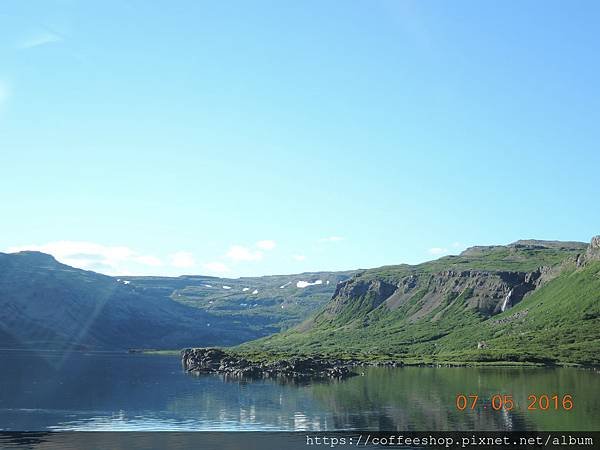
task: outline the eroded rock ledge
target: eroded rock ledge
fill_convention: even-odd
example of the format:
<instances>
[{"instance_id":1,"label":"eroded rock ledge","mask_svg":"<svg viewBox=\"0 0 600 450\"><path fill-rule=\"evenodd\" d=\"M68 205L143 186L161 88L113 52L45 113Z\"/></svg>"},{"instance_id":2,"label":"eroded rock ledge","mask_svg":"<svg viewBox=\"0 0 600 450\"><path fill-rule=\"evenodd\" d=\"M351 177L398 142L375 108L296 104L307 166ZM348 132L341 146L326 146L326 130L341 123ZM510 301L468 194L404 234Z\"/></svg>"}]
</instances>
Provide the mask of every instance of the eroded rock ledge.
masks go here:
<instances>
[{"instance_id":1,"label":"eroded rock ledge","mask_svg":"<svg viewBox=\"0 0 600 450\"><path fill-rule=\"evenodd\" d=\"M288 360L280 360L273 362L266 362L256 363L227 353L221 349L213 348L194 348L181 350L183 369L190 373L201 374L224 374L232 377L258 379L263 378L317 379L343 379L357 374L350 370L347 363L335 360L328 360L316 358L292 358Z\"/></svg>"}]
</instances>

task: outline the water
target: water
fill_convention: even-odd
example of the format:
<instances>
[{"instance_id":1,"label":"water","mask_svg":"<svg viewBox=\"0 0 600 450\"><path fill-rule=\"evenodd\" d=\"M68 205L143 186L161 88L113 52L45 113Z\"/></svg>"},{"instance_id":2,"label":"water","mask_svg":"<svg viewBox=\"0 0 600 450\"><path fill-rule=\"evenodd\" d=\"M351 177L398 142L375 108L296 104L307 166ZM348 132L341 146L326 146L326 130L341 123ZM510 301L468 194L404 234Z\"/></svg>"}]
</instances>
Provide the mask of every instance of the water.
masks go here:
<instances>
[{"instance_id":1,"label":"water","mask_svg":"<svg viewBox=\"0 0 600 450\"><path fill-rule=\"evenodd\" d=\"M364 375L339 382L319 382L300 384L265 381L250 382L226 381L215 375L197 377L183 373L178 357L115 353L75 353L69 354L2 351L0 355L0 431L75 430L179 431L202 430L328 430L487 430L599 430L600 406L600 375L596 371L565 368L406 368L393 369L375 368L364 369ZM527 411L527 395L532 394L572 394L575 405L571 411ZM517 406L510 412L493 410L488 400L495 394L512 394ZM478 393L481 399L475 410L457 411L455 404L458 393Z\"/></svg>"}]
</instances>

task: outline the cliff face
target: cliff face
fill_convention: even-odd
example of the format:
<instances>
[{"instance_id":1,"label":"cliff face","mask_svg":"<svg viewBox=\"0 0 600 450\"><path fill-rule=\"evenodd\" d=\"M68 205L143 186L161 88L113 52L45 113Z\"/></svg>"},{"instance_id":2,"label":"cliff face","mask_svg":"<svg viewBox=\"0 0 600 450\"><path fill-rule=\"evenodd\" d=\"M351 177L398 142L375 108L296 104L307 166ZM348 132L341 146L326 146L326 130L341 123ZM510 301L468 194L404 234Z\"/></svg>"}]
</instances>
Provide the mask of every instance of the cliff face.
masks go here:
<instances>
[{"instance_id":1,"label":"cliff face","mask_svg":"<svg viewBox=\"0 0 600 450\"><path fill-rule=\"evenodd\" d=\"M316 316L293 330L244 346L255 351L286 354L292 351L300 354L341 356L368 360L386 358L417 361L525 361L549 363L556 361L589 364L599 361L597 356L598 310L598 293L600 289L600 237L590 243L524 240L504 246L473 247L460 254L417 265L388 266L364 271L337 285L335 293L329 304Z\"/></svg>"},{"instance_id":2,"label":"cliff face","mask_svg":"<svg viewBox=\"0 0 600 450\"><path fill-rule=\"evenodd\" d=\"M362 280L359 278L353 278L337 284L332 300L325 309L324 314L333 317L350 307L356 312L368 312L378 307L397 290L397 285L379 280Z\"/></svg>"},{"instance_id":3,"label":"cliff face","mask_svg":"<svg viewBox=\"0 0 600 450\"><path fill-rule=\"evenodd\" d=\"M416 321L426 317L434 322L452 310L456 303L460 303L463 308L472 310L486 317L505 311L518 303L529 293L541 285L548 270L543 267L530 272L466 270L447 270L436 273L415 273L402 277L395 284L377 279L365 280L360 277L350 279L339 284L331 301L317 320L333 320L339 323L348 322L379 309L378 313L384 314L404 309L406 320Z\"/></svg>"},{"instance_id":4,"label":"cliff face","mask_svg":"<svg viewBox=\"0 0 600 450\"><path fill-rule=\"evenodd\" d=\"M422 297L415 306L411 319L415 320L426 315L440 306L448 307L461 296L466 308L471 308L485 316L491 315L505 310L515 305L529 292L538 287L543 268L530 272L517 272L501 271L497 272L473 270L461 271L450 270L431 275L414 275L403 280L396 293L384 302L391 310L396 309L410 301L418 291Z\"/></svg>"},{"instance_id":5,"label":"cliff face","mask_svg":"<svg viewBox=\"0 0 600 450\"><path fill-rule=\"evenodd\" d=\"M600 260L600 236L595 236L591 241L591 242L586 252L586 258L589 260Z\"/></svg>"},{"instance_id":6,"label":"cliff face","mask_svg":"<svg viewBox=\"0 0 600 450\"><path fill-rule=\"evenodd\" d=\"M595 237L589 246L580 242L521 240L505 246L478 246L469 248L458 256L451 256L416 266L395 266L365 271L338 285L331 301L314 320L315 324L331 322L337 325L358 321L365 322L364 317L377 318L391 314L410 322L424 320L436 322L448 314L459 314L467 310L485 318L501 313L515 306L531 293L560 273L564 264L582 259L600 258L600 237Z\"/></svg>"}]
</instances>

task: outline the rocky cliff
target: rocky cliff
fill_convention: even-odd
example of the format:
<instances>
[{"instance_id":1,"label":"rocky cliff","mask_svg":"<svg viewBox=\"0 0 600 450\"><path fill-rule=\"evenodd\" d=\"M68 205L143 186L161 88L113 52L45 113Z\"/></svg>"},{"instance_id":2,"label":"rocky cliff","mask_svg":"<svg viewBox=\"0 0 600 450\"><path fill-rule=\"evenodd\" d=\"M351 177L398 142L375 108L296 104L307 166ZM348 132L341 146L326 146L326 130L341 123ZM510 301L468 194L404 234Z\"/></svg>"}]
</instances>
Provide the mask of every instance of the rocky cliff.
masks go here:
<instances>
[{"instance_id":1,"label":"rocky cliff","mask_svg":"<svg viewBox=\"0 0 600 450\"><path fill-rule=\"evenodd\" d=\"M592 238L592 239L590 244L585 252L577 256L577 266L583 266L587 263L592 261L596 261L600 260L600 236L596 236Z\"/></svg>"},{"instance_id":2,"label":"rocky cliff","mask_svg":"<svg viewBox=\"0 0 600 450\"><path fill-rule=\"evenodd\" d=\"M541 267L535 270L527 272L513 271L449 270L434 273L413 273L400 278L396 283L385 282L377 279L365 280L359 276L339 284L331 302L327 306L319 319L341 317L347 321L356 319L357 315L370 313L378 308L393 311L410 305L407 318L414 321L436 312L430 319L435 321L457 301L463 302L465 307L475 310L484 316L488 316L502 312L518 303L524 296L538 287L544 280L543 274L548 274L549 268Z\"/></svg>"},{"instance_id":3,"label":"rocky cliff","mask_svg":"<svg viewBox=\"0 0 600 450\"><path fill-rule=\"evenodd\" d=\"M590 243L524 240L503 246L483 246L473 247L460 254L417 265L388 266L364 271L337 285L333 298L318 315L295 329L241 347L250 351L283 354L291 352L306 355L341 356L368 360L383 359L423 361L445 360L468 361L525 361L539 363L558 361L590 363L597 360L594 348L598 349L600 274L600 239L596 237Z\"/></svg>"},{"instance_id":4,"label":"rocky cliff","mask_svg":"<svg viewBox=\"0 0 600 450\"><path fill-rule=\"evenodd\" d=\"M402 309L406 319L413 322L425 318L434 322L452 310L456 303L460 303L461 308L473 311L485 318L506 311L520 302L526 296L560 274L564 265L583 258L584 261L600 258L600 237L594 237L591 243L532 240L520 240L506 246L477 246L467 249L458 256L451 256L416 266L400 266L365 271L338 285L331 301L314 322L331 320L341 323L355 320L362 315L367 315L379 309L378 315Z\"/></svg>"}]
</instances>

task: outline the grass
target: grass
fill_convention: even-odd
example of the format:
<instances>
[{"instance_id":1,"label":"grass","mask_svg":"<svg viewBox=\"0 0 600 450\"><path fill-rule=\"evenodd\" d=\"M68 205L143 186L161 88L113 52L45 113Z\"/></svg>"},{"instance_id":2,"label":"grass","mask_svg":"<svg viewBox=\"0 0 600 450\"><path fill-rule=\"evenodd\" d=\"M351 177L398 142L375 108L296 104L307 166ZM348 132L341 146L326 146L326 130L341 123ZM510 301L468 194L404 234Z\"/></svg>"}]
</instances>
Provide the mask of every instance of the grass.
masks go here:
<instances>
[{"instance_id":1,"label":"grass","mask_svg":"<svg viewBox=\"0 0 600 450\"><path fill-rule=\"evenodd\" d=\"M317 316L309 327L299 328L241 345L234 350L253 359L276 359L292 356L319 356L370 361L401 360L406 364L535 365L600 365L600 262L591 262L583 268L576 268L572 258L578 249L533 249L519 250L503 247L463 257L449 257L417 266L399 266L376 269L360 274L359 279L397 282L415 273L432 275L449 270L533 271L542 266L560 268L559 275L501 314L486 316L468 304L474 293L472 287L447 295L428 313L414 321L414 313L422 307L421 300L431 288L425 283L414 292L413 296L393 311L383 305L373 308L375 300L368 292L364 297L350 299L336 315L323 312ZM485 342L485 348L478 349L478 342Z\"/></svg>"},{"instance_id":2,"label":"grass","mask_svg":"<svg viewBox=\"0 0 600 450\"><path fill-rule=\"evenodd\" d=\"M180 356L181 352L181 350L141 350L141 353L147 355L170 356Z\"/></svg>"},{"instance_id":3,"label":"grass","mask_svg":"<svg viewBox=\"0 0 600 450\"><path fill-rule=\"evenodd\" d=\"M262 336L291 328L299 323L328 302L333 294L338 282L350 278L354 272L319 272L288 275L277 275L257 277L245 277L234 279L200 276L186 276L173 278L165 277L121 277L132 285L147 292L170 296L174 301L206 312L219 319L243 327L258 336ZM295 285L299 281L314 281L321 280L322 284L299 288ZM228 286L229 290L222 287Z\"/></svg>"}]
</instances>

